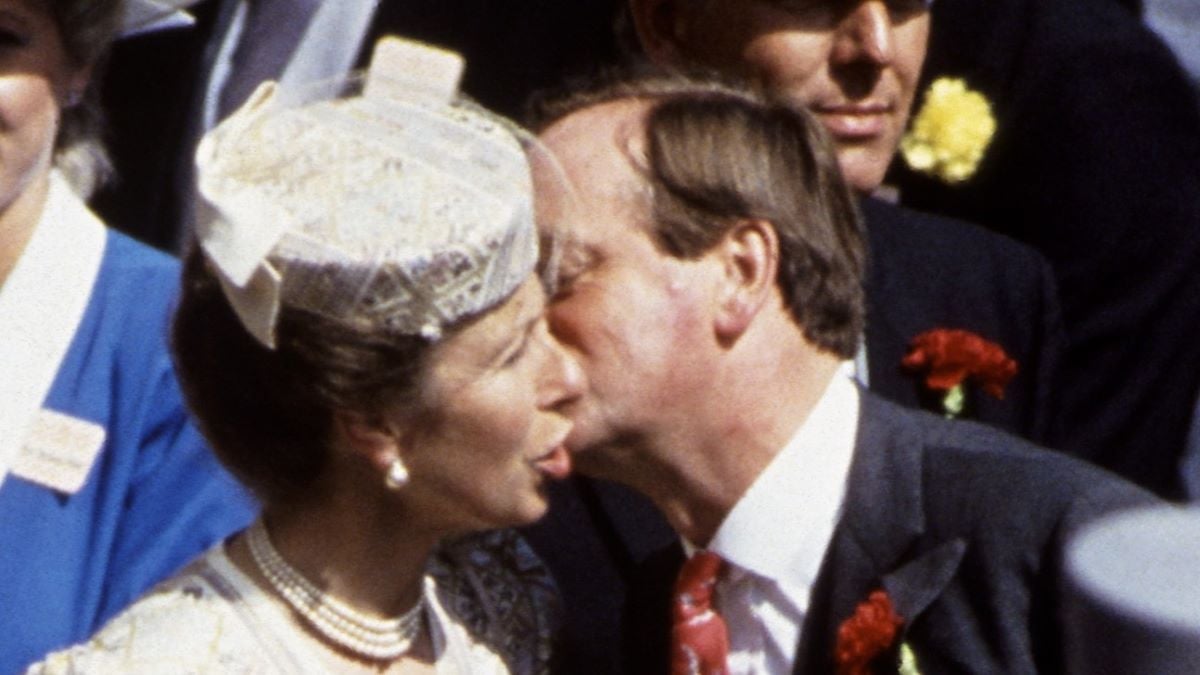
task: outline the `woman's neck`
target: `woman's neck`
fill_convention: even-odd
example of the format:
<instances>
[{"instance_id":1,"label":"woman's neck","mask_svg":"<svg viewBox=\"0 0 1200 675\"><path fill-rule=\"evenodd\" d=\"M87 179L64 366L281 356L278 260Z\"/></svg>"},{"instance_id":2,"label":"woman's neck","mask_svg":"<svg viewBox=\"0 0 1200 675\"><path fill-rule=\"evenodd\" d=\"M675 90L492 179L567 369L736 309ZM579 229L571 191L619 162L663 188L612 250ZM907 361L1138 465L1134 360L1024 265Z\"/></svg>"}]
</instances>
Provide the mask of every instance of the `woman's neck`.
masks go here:
<instances>
[{"instance_id":1,"label":"woman's neck","mask_svg":"<svg viewBox=\"0 0 1200 675\"><path fill-rule=\"evenodd\" d=\"M2 287L23 253L42 215L49 187L49 170L34 176L0 212L0 289Z\"/></svg>"},{"instance_id":2,"label":"woman's neck","mask_svg":"<svg viewBox=\"0 0 1200 675\"><path fill-rule=\"evenodd\" d=\"M437 539L422 533L422 528L407 526L404 515L396 504L381 499L376 503L354 498L331 498L309 506L267 509L264 515L271 540L283 559L316 586L362 612L382 618L396 616L413 607L420 598L427 559L437 544Z\"/></svg>"}]
</instances>

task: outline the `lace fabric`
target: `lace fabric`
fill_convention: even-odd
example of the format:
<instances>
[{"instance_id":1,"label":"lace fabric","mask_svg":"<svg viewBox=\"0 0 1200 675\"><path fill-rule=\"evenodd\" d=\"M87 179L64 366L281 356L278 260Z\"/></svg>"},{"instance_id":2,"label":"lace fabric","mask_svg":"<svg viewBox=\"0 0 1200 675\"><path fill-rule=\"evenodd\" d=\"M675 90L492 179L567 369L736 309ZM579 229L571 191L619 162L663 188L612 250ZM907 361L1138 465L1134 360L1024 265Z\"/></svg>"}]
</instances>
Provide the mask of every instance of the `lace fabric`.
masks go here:
<instances>
[{"instance_id":1,"label":"lace fabric","mask_svg":"<svg viewBox=\"0 0 1200 675\"><path fill-rule=\"evenodd\" d=\"M311 641L281 607L230 562L220 544L172 578L164 582L108 624L88 642L50 655L27 672L37 675L113 672L130 673L279 673L310 672L322 660ZM557 594L549 572L524 541L513 531L499 531L470 537L446 547L431 559L425 584L441 638L437 668L439 672L503 673L549 673L550 645L558 614Z\"/></svg>"},{"instance_id":2,"label":"lace fabric","mask_svg":"<svg viewBox=\"0 0 1200 675\"><path fill-rule=\"evenodd\" d=\"M273 320L281 304L305 309L333 319L372 325L391 331L436 338L447 324L497 305L528 277L538 260L529 164L515 125L447 91L447 83L414 81L413 73L427 72L444 79L453 68L418 64L459 57L391 37L381 42L368 75L342 82L316 83L309 90L282 92L268 84L202 141L197 157L202 199L198 229L204 249L226 279L226 292L249 330L268 346L273 344Z\"/></svg>"}]
</instances>

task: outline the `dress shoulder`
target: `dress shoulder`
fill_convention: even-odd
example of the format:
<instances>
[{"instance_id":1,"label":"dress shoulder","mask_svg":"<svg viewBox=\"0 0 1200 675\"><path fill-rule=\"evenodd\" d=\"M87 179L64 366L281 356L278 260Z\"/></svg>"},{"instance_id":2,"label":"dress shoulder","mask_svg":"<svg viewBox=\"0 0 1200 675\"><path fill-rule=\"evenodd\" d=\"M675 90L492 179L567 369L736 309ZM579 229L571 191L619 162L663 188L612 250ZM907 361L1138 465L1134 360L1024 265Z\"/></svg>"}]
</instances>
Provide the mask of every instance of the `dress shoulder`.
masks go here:
<instances>
[{"instance_id":1,"label":"dress shoulder","mask_svg":"<svg viewBox=\"0 0 1200 675\"><path fill-rule=\"evenodd\" d=\"M560 619L557 588L546 566L516 531L501 530L468 537L444 546L431 563L429 573L436 582L440 601L454 618L459 621L471 636L498 653L512 673L546 673L550 667L551 643Z\"/></svg>"},{"instance_id":2,"label":"dress shoulder","mask_svg":"<svg viewBox=\"0 0 1200 675\"><path fill-rule=\"evenodd\" d=\"M107 624L88 641L51 654L28 670L26 675L68 675L78 673L124 673L148 675L152 673L260 673L275 672L273 668L259 659L252 632L248 630L235 607L225 579L209 562L207 556L194 562L175 576L165 581Z\"/></svg>"}]
</instances>

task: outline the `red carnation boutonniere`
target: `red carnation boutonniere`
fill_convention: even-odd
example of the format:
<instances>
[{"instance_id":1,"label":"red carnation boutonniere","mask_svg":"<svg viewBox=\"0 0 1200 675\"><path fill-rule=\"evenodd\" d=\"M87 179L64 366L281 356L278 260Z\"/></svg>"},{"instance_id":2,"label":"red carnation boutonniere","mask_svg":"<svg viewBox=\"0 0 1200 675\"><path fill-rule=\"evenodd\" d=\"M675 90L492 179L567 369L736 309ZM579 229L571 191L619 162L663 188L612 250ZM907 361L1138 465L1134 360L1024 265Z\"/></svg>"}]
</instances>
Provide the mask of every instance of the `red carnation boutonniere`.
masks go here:
<instances>
[{"instance_id":1,"label":"red carnation boutonniere","mask_svg":"<svg viewBox=\"0 0 1200 675\"><path fill-rule=\"evenodd\" d=\"M962 414L966 398L963 382L973 381L987 393L998 399L1003 399L1005 387L1018 371L1017 363L997 344L985 339L977 334L966 330L938 328L923 332L915 337L910 344L910 350L901 362L905 370L916 373L925 373L925 384L930 390L943 393L942 404L944 415L952 418Z\"/></svg>"},{"instance_id":2,"label":"red carnation boutonniere","mask_svg":"<svg viewBox=\"0 0 1200 675\"><path fill-rule=\"evenodd\" d=\"M871 593L868 598L857 606L853 615L843 622L838 629L835 655L836 675L869 675L875 672L874 666L882 665L879 660L881 656L892 652L903 620L895 611L885 590L876 590ZM901 644L895 670L902 675L919 675L914 654L907 644Z\"/></svg>"}]
</instances>

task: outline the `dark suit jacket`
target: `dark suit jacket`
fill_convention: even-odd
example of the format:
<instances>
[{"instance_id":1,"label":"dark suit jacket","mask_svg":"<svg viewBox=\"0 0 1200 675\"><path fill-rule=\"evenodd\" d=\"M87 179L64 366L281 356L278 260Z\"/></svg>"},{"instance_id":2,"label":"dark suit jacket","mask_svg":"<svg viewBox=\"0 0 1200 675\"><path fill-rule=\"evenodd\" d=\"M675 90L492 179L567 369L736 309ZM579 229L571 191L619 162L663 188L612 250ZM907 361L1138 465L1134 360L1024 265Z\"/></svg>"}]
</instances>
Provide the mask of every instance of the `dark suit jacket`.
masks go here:
<instances>
[{"instance_id":1,"label":"dark suit jacket","mask_svg":"<svg viewBox=\"0 0 1200 675\"><path fill-rule=\"evenodd\" d=\"M1064 644L1058 616L1063 587L1060 555L1067 537L1088 521L1115 509L1153 502L1154 497L1101 471L981 425L949 422L923 413L906 410L864 392L858 434L842 519L837 527L817 581L798 650L796 673L830 673L837 628L874 589L884 588L905 621L901 637L915 650L922 673L998 673L1061 672ZM568 561L550 558L551 567L571 585L586 578L589 565L600 576L618 568L626 584L609 592L621 598L621 613L606 620L623 622L619 645L584 645L597 652L562 665L562 672L666 673L670 589L683 557L677 539L643 498L614 485L582 481L575 502L617 533L612 545L621 564L613 567L603 558ZM560 548L546 537L568 536L559 520L528 532L536 547ZM568 584L564 590L568 601L579 590Z\"/></svg>"},{"instance_id":2,"label":"dark suit jacket","mask_svg":"<svg viewBox=\"0 0 1200 675\"><path fill-rule=\"evenodd\" d=\"M1049 258L1057 277L1068 343L1062 363L1062 387L1058 395L1065 430L1064 449L1105 466L1168 497L1180 495L1177 465L1200 384L1200 342L1194 338L1200 315L1200 117L1186 77L1167 48L1131 15L1108 0L940 0L932 6L931 44L924 77L959 76L993 102L997 132L975 176L955 187L912 173L897 161L894 174L906 204L983 224L1031 245Z\"/></svg>"},{"instance_id":3,"label":"dark suit jacket","mask_svg":"<svg viewBox=\"0 0 1200 675\"><path fill-rule=\"evenodd\" d=\"M1054 393L1059 357L1064 340L1055 285L1047 261L1029 247L972 225L867 199L862 202L870 252L865 284L868 308L866 336L870 390L908 407L924 407L940 412L939 401L925 388L919 376L901 370L900 364L914 335L932 328L957 328L973 331L1003 347L1018 364L1018 372L1001 401L969 387L967 418L986 422L1045 445L1055 446L1059 440Z\"/></svg>"},{"instance_id":4,"label":"dark suit jacket","mask_svg":"<svg viewBox=\"0 0 1200 675\"><path fill-rule=\"evenodd\" d=\"M231 15L232 2L203 0L191 9L198 19L194 27L138 36L117 43L102 90L110 129L108 141L119 179L93 199L94 208L109 222L140 239L166 250L177 247L185 186L197 134L190 126L199 107L219 39ZM450 48L466 56L463 90L489 108L518 119L523 115L523 103L532 91L556 84L560 79L616 60L611 26L615 0L528 0L498 2L493 0L381 0L358 62L363 66L376 38L386 34L399 34Z\"/></svg>"}]
</instances>

